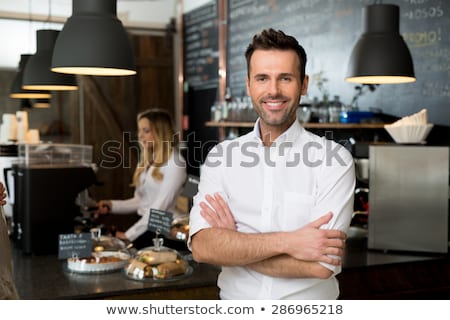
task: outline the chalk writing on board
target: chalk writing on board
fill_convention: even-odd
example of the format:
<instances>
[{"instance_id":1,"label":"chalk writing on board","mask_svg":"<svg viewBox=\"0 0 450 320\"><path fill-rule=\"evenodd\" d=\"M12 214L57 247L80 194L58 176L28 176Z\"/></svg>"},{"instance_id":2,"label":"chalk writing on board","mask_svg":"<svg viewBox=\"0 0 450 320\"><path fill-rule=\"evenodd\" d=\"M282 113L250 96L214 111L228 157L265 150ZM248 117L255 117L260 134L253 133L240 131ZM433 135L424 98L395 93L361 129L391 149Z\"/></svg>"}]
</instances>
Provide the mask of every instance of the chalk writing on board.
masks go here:
<instances>
[{"instance_id":1,"label":"chalk writing on board","mask_svg":"<svg viewBox=\"0 0 450 320\"><path fill-rule=\"evenodd\" d=\"M443 8L439 5L435 6L431 6L426 8L420 8L410 9L402 12L401 17L404 18L412 20L422 20L427 19L440 18L444 16L444 12Z\"/></svg>"},{"instance_id":2,"label":"chalk writing on board","mask_svg":"<svg viewBox=\"0 0 450 320\"><path fill-rule=\"evenodd\" d=\"M81 233L77 234L59 234L58 253L58 259L64 259L76 256L77 257L87 257L91 255L92 249L92 237L91 233Z\"/></svg>"},{"instance_id":3,"label":"chalk writing on board","mask_svg":"<svg viewBox=\"0 0 450 320\"><path fill-rule=\"evenodd\" d=\"M422 94L428 96L439 96L443 97L450 98L450 84L434 81L429 81L425 82L422 88ZM443 107L447 108L448 107L447 103L440 106Z\"/></svg>"},{"instance_id":4,"label":"chalk writing on board","mask_svg":"<svg viewBox=\"0 0 450 320\"><path fill-rule=\"evenodd\" d=\"M148 229L151 231L161 233L161 234L166 236L170 236L170 230L172 225L173 219L173 214L170 212L161 210L151 209L150 208L150 212L148 224Z\"/></svg>"},{"instance_id":5,"label":"chalk writing on board","mask_svg":"<svg viewBox=\"0 0 450 320\"><path fill-rule=\"evenodd\" d=\"M402 34L403 38L407 41L410 46L415 47L420 47L433 45L441 41L442 39L441 33L441 29L442 28L438 27L436 29L413 32L406 32Z\"/></svg>"},{"instance_id":6,"label":"chalk writing on board","mask_svg":"<svg viewBox=\"0 0 450 320\"><path fill-rule=\"evenodd\" d=\"M184 68L186 80L190 86L199 88L202 87L217 87L218 83L218 32L217 23L218 15L216 3L212 3L201 7L189 13L184 16Z\"/></svg>"}]
</instances>

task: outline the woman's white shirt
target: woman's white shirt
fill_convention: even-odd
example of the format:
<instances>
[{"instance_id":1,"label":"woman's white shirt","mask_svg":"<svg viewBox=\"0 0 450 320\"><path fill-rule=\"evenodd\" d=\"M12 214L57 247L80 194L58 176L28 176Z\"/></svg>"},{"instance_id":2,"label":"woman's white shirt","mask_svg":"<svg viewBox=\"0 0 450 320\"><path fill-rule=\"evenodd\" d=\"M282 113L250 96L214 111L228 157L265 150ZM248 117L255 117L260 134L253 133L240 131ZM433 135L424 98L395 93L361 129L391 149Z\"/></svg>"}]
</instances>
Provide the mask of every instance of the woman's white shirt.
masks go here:
<instances>
[{"instance_id":1,"label":"woman's white shirt","mask_svg":"<svg viewBox=\"0 0 450 320\"><path fill-rule=\"evenodd\" d=\"M153 166L149 166L148 170L144 170L139 177L140 181L134 192L134 197L124 200L111 200L112 207L110 212L114 213L123 214L136 212L142 217L124 233L131 242L147 231L148 225L148 221L151 208L166 211L174 211L177 197L180 193L187 177L186 172L186 163L183 157L178 151L174 150L166 164L160 167L160 171L164 178L160 181L155 180L152 176Z\"/></svg>"}]
</instances>

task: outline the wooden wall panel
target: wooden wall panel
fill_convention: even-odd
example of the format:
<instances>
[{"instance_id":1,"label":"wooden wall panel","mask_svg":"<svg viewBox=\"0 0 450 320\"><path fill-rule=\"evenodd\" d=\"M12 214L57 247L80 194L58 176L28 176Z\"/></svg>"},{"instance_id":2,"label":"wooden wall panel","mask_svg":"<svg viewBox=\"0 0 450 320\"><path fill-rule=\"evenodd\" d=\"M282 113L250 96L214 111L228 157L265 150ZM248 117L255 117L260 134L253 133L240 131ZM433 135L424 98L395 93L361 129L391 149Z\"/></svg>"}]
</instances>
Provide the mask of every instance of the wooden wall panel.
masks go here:
<instances>
[{"instance_id":1,"label":"wooden wall panel","mask_svg":"<svg viewBox=\"0 0 450 320\"><path fill-rule=\"evenodd\" d=\"M156 107L166 109L174 116L174 105L175 101L174 92L174 58L172 36L161 36L159 37L134 37L133 41L136 58L136 64L138 65L139 71L136 77L139 84L136 88L136 96L139 110L141 111L152 107Z\"/></svg>"}]
</instances>

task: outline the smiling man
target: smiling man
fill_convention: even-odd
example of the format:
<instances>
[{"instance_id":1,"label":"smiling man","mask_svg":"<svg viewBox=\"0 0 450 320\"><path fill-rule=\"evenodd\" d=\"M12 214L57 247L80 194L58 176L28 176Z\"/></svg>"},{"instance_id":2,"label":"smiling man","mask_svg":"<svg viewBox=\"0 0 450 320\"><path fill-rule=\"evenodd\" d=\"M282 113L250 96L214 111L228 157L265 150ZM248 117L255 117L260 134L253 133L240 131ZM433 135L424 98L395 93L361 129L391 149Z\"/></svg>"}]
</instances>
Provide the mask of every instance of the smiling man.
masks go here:
<instances>
[{"instance_id":1,"label":"smiling man","mask_svg":"<svg viewBox=\"0 0 450 320\"><path fill-rule=\"evenodd\" d=\"M340 293L335 275L341 271L341 259L344 253L346 235L352 215L355 179L352 155L343 147L330 140L315 135L302 128L296 118L296 111L302 95L307 93L308 77L305 73L306 54L295 38L269 28L254 36L246 51L248 74L246 82L248 94L259 117L252 132L234 140L222 142L212 149L202 167L199 187L190 216L190 235L188 244L196 261L223 266L218 281L221 299L336 299Z\"/></svg>"}]
</instances>

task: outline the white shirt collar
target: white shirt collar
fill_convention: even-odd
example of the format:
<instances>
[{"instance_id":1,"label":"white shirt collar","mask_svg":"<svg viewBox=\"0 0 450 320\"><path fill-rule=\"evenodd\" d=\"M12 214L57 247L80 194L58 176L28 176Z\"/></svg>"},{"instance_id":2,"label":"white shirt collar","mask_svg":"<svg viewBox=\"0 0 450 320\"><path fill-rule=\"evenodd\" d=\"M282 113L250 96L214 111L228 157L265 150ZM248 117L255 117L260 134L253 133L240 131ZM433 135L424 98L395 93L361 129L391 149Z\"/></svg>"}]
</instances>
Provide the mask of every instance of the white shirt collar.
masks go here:
<instances>
[{"instance_id":1,"label":"white shirt collar","mask_svg":"<svg viewBox=\"0 0 450 320\"><path fill-rule=\"evenodd\" d=\"M303 129L300 124L298 120L296 120L292 125L275 140L276 143L287 142L295 142L299 137ZM258 139L257 140L262 143L260 127L260 118L258 118L255 123L253 131L254 139Z\"/></svg>"}]
</instances>

